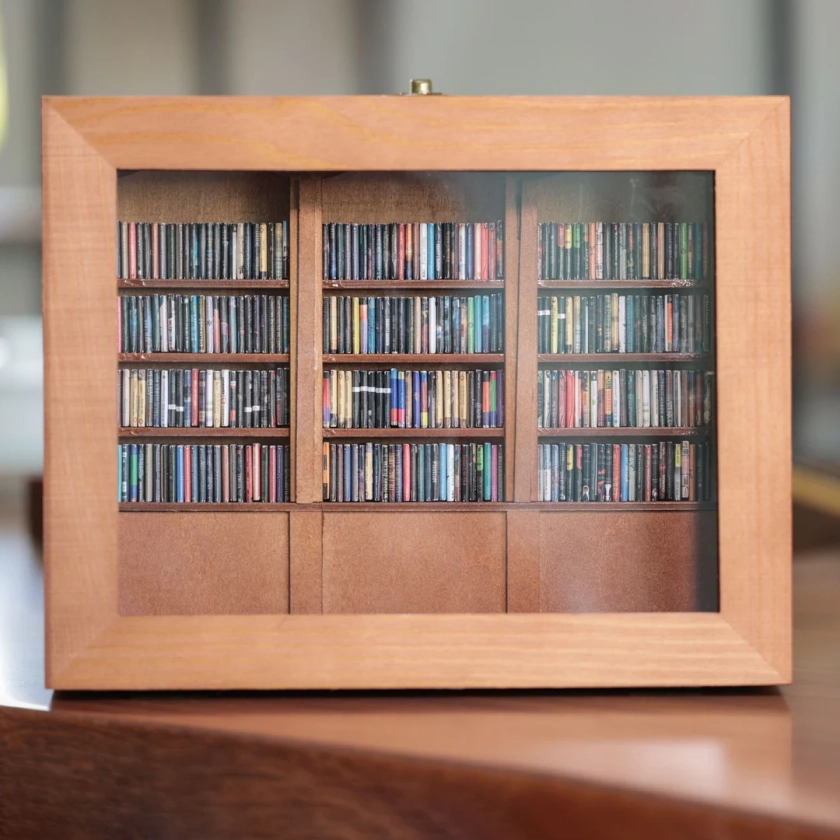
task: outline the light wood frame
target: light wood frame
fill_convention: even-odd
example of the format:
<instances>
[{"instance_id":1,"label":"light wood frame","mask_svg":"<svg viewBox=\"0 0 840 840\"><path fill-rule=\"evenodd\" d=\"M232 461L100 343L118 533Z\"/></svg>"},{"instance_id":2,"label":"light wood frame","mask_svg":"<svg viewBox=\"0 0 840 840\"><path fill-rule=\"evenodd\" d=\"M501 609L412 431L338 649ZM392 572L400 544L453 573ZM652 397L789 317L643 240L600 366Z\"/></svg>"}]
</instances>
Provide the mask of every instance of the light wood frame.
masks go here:
<instances>
[{"instance_id":1,"label":"light wood frame","mask_svg":"<svg viewBox=\"0 0 840 840\"><path fill-rule=\"evenodd\" d=\"M45 531L47 684L60 689L393 688L667 686L779 684L791 678L789 101L785 98L472 98L430 97L105 99L48 97L43 104L43 171L45 390ZM718 613L587 614L120 616L117 595L117 506L113 490L116 467L114 417L114 241L117 169L332 171L356 170L713 170L716 184L717 407L720 609ZM321 507L300 504L290 511L291 578L312 566L319 551ZM538 512L526 503L507 505L507 556L527 555ZM296 404L296 427L304 430L321 411L316 402ZM297 241L318 241L321 229L301 213ZM314 318L313 333L320 331L315 301L297 299L297 317ZM317 601L317 579L309 576L298 597ZM296 368L315 361L300 347ZM318 189L317 183L303 180L300 189Z\"/></svg>"}]
</instances>

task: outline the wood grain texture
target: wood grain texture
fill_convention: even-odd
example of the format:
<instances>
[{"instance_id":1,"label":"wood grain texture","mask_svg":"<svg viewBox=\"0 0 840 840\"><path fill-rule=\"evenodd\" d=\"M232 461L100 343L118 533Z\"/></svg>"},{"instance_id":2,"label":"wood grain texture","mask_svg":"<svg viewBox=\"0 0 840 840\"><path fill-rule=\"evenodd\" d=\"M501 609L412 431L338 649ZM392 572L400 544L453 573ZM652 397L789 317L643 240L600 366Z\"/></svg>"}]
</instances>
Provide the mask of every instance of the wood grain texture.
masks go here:
<instances>
[{"instance_id":1,"label":"wood grain texture","mask_svg":"<svg viewBox=\"0 0 840 840\"><path fill-rule=\"evenodd\" d=\"M398 294L400 290L453 290L483 291L490 293L504 292L505 286L504 281L462 280L441 279L433 280L351 280L323 280L324 291L356 290L365 290L374 292L378 295L391 296Z\"/></svg>"},{"instance_id":2,"label":"wood grain texture","mask_svg":"<svg viewBox=\"0 0 840 840\"><path fill-rule=\"evenodd\" d=\"M192 615L281 614L289 611L289 514L276 514L270 517L238 512L207 516L190 512L161 517L158 513L134 513L119 515L119 610L121 615Z\"/></svg>"},{"instance_id":3,"label":"wood grain texture","mask_svg":"<svg viewBox=\"0 0 840 840\"><path fill-rule=\"evenodd\" d=\"M113 265L116 198L116 171L46 102L42 112L43 146L42 226L44 239L43 276L45 447L44 491L47 682L55 681L73 662L75 657L116 615L117 574L116 447L115 347L116 343L114 270Z\"/></svg>"},{"instance_id":4,"label":"wood grain texture","mask_svg":"<svg viewBox=\"0 0 840 840\"><path fill-rule=\"evenodd\" d=\"M646 687L767 685L780 677L721 615L714 613L649 613L641 614L509 614L213 616L120 617L97 636L52 683L55 688L85 690L106 687L113 690L276 689L354 689L445 688ZM219 668L220 649L224 651L225 668Z\"/></svg>"},{"instance_id":5,"label":"wood grain texture","mask_svg":"<svg viewBox=\"0 0 840 840\"><path fill-rule=\"evenodd\" d=\"M312 834L313 820L319 820L318 836L329 836L328 819L336 813L335 837L370 837L372 813L387 821L390 836L406 836L419 819L439 825L453 785L467 784L474 797L458 787L459 807L437 834L475 836L472 809L486 815L488 799L513 809L536 786L549 785L545 819L536 820L533 805L497 828L506 837L597 836L614 838L672 836L699 838L740 837L835 837L840 831L840 722L835 710L840 697L840 559L836 551L796 557L794 631L796 653L794 683L780 691L335 693L187 694L57 694L48 712L0 709L0 790L6 792L3 826L12 838L50 835L60 820L64 837L111 837L125 822L128 833L153 824L152 835L228 837ZM425 791L415 786L405 801L382 790L396 778L401 786L416 782L415 771L441 769ZM24 668L39 672L40 644L28 637ZM301 774L313 755L321 763L309 773ZM589 802L579 827L569 821ZM504 788L487 788L489 778L503 779ZM34 702L39 695L23 693L13 699ZM380 778L374 760L389 762ZM49 743L49 751L33 750L32 744ZM9 593L25 599L26 589ZM366 782L358 790L350 780Z\"/></svg>"},{"instance_id":6,"label":"wood grain texture","mask_svg":"<svg viewBox=\"0 0 840 840\"><path fill-rule=\"evenodd\" d=\"M527 182L523 185L520 217L519 286L518 303L520 315L518 326L516 379L517 383L517 426L514 456L514 501L519 502L529 502L538 500L537 483L537 401L538 344L537 321L538 298L537 233L537 211L538 183Z\"/></svg>"},{"instance_id":7,"label":"wood grain texture","mask_svg":"<svg viewBox=\"0 0 840 840\"><path fill-rule=\"evenodd\" d=\"M539 438L619 438L626 440L637 438L687 438L707 436L712 432L711 427L611 427L588 428L582 427L565 428L561 427L539 428L537 433Z\"/></svg>"},{"instance_id":8,"label":"wood grain texture","mask_svg":"<svg viewBox=\"0 0 840 840\"><path fill-rule=\"evenodd\" d=\"M569 363L573 366L580 363L610 365L615 364L622 365L639 363L652 364L659 364L690 363L694 365L711 363L712 354L708 353L581 353L577 354L538 354L537 359L542 364L548 363L563 364Z\"/></svg>"},{"instance_id":9,"label":"wood grain texture","mask_svg":"<svg viewBox=\"0 0 840 840\"><path fill-rule=\"evenodd\" d=\"M295 428L296 501L302 503L322 501L322 442L319 430L322 425L322 374L321 363L322 335L321 274L322 252L321 179L303 178L298 182L297 297L296 309Z\"/></svg>"},{"instance_id":10,"label":"wood grain texture","mask_svg":"<svg viewBox=\"0 0 840 840\"><path fill-rule=\"evenodd\" d=\"M238 353L117 353L118 362L133 363L143 362L163 364L189 362L199 366L203 365L210 366L222 363L236 365L241 365L249 363L267 365L289 363L289 354L276 354L260 353L254 354Z\"/></svg>"},{"instance_id":11,"label":"wood grain texture","mask_svg":"<svg viewBox=\"0 0 840 840\"><path fill-rule=\"evenodd\" d=\"M143 512L176 513L186 512L201 513L212 515L218 512L250 512L271 514L279 512L284 513L304 509L308 509L294 503L244 502L212 503L181 503L129 502L119 504L119 511L131 513Z\"/></svg>"},{"instance_id":12,"label":"wood grain texture","mask_svg":"<svg viewBox=\"0 0 840 840\"><path fill-rule=\"evenodd\" d=\"M722 164L716 173L717 277L716 309L717 331L717 405L721 604L722 614L778 672L780 681L789 681L791 673L791 423L790 149L788 100L781 100ZM766 237L767 230L780 231L780 236Z\"/></svg>"},{"instance_id":13,"label":"wood grain texture","mask_svg":"<svg viewBox=\"0 0 840 840\"><path fill-rule=\"evenodd\" d=\"M670 172L665 165L654 168L645 167L646 171L572 171L543 174L534 184L538 222L634 222L713 221L713 177L711 171L680 171L677 166ZM563 284L572 287L589 288L589 281L543 281L546 285ZM686 281L665 281L673 287L687 286ZM627 281L613 282L615 286L627 287ZM632 285L639 286L641 282L652 283L657 281L638 281Z\"/></svg>"},{"instance_id":14,"label":"wood grain texture","mask_svg":"<svg viewBox=\"0 0 840 840\"><path fill-rule=\"evenodd\" d=\"M239 290L260 290L270 294L278 290L286 290L290 287L288 280L252 280L210 279L187 280L183 279L170 280L166 279L137 279L119 279L117 285L119 289L166 289L172 291L181 291L185 290L196 291L207 289L220 289L235 292Z\"/></svg>"},{"instance_id":15,"label":"wood grain texture","mask_svg":"<svg viewBox=\"0 0 840 840\"><path fill-rule=\"evenodd\" d=\"M290 440L294 443L290 447L290 498L294 503L297 499L297 432L298 424L296 408L298 375L297 364L299 341L298 312L298 302L300 278L299 244L300 234L300 178L291 178L289 200L290 208L289 231L289 271L290 283L289 302L291 335L290 348L289 386L290 406Z\"/></svg>"},{"instance_id":16,"label":"wood grain texture","mask_svg":"<svg viewBox=\"0 0 840 840\"><path fill-rule=\"evenodd\" d=\"M290 550L289 558L290 592L289 611L294 614L319 614L323 612L322 601L322 539L323 517L321 511L295 511L290 514L289 522L290 528L289 532Z\"/></svg>"},{"instance_id":17,"label":"wood grain texture","mask_svg":"<svg viewBox=\"0 0 840 840\"><path fill-rule=\"evenodd\" d=\"M525 508L507 513L507 609L509 613L539 613L541 608L540 585L541 581L540 566L540 530L541 514L537 511Z\"/></svg>"},{"instance_id":18,"label":"wood grain texture","mask_svg":"<svg viewBox=\"0 0 840 840\"><path fill-rule=\"evenodd\" d=\"M506 466L504 499L517 500L515 493L516 454L517 440L516 436L518 395L518 366L520 311L520 221L521 187L520 179L512 174L505 178L504 255L504 268L507 286L505 297L505 389L504 400L505 422L505 462Z\"/></svg>"},{"instance_id":19,"label":"wood grain texture","mask_svg":"<svg viewBox=\"0 0 840 840\"><path fill-rule=\"evenodd\" d=\"M178 438L178 440L211 438L240 439L281 438L289 438L289 428L259 428L215 427L211 428L193 427L119 427L118 436L122 439L168 438Z\"/></svg>"},{"instance_id":20,"label":"wood grain texture","mask_svg":"<svg viewBox=\"0 0 840 840\"><path fill-rule=\"evenodd\" d=\"M399 438L401 442L434 438L449 439L453 438L472 439L495 439L505 435L505 428L483 428L479 427L451 428L402 428L391 427L374 429L350 428L323 428L322 433L324 440L342 438L366 439Z\"/></svg>"},{"instance_id":21,"label":"wood grain texture","mask_svg":"<svg viewBox=\"0 0 840 840\"><path fill-rule=\"evenodd\" d=\"M635 513L582 513L560 517L552 513L539 514L538 549L540 612L607 613L714 611L718 608L716 513L649 513L642 517ZM573 542L567 538L570 532L576 536Z\"/></svg>"},{"instance_id":22,"label":"wood grain texture","mask_svg":"<svg viewBox=\"0 0 840 840\"><path fill-rule=\"evenodd\" d=\"M229 688L444 687L763 684L789 679L789 477L784 457L757 459L757 452L789 452L789 290L789 244L782 235L766 249L766 229L788 230L788 100L751 98L626 99L364 98L339 99L52 99L45 102L45 347L47 395L47 497L48 680L65 688ZM724 234L717 251L721 528L721 615L700 614L157 616L116 616L116 505L113 500L114 428L113 242L117 169L196 170L176 175L186 180L210 170L280 171L409 170L402 181L421 183L422 172L473 169L488 171L695 170L715 171L716 223ZM292 266L293 494L301 504L321 501L321 190L366 179L315 175L293 180L291 191ZM536 258L535 225L538 213L527 183L522 205L515 341L509 332L507 365L514 363L513 449L507 466L516 502L532 503L535 491ZM463 515L436 508L373 511L359 505L357 516L433 518ZM385 175L365 195L386 197L376 206L390 217L402 200ZM534 176L511 175L497 199L510 220L510 181ZM470 517L507 517L503 506L470 510ZM335 208L359 213L347 188ZM569 508L544 515L571 517L590 512ZM760 413L768 394L779 411ZM746 300L756 317L740 318ZM79 393L102 395L81 404ZM434 199L442 213L455 205ZM351 516L341 507L323 515ZM215 667L222 649L227 668ZM622 509L624 517L645 507Z\"/></svg>"},{"instance_id":23,"label":"wood grain texture","mask_svg":"<svg viewBox=\"0 0 840 840\"><path fill-rule=\"evenodd\" d=\"M139 97L130 99L74 97L48 97L46 104L59 112L113 167L125 169L329 171L472 170L516 171L714 169L785 99L778 97L390 97Z\"/></svg>"},{"instance_id":24,"label":"wood grain texture","mask_svg":"<svg viewBox=\"0 0 840 840\"><path fill-rule=\"evenodd\" d=\"M289 177L275 172L213 171L168 171L152 169L132 172L120 172L118 180L118 218L123 221L162 223L233 222L277 222L289 219ZM239 286L238 281L226 280L228 286ZM268 286L273 281L259 281Z\"/></svg>"},{"instance_id":25,"label":"wood grain texture","mask_svg":"<svg viewBox=\"0 0 840 840\"><path fill-rule=\"evenodd\" d=\"M429 222L489 222L504 218L505 200L504 196L505 184L503 175L465 172L443 174L439 172L400 171L383 173L353 172L323 179L323 221L328 222L357 223ZM388 281L381 281L381 285L388 285Z\"/></svg>"},{"instance_id":26,"label":"wood grain texture","mask_svg":"<svg viewBox=\"0 0 840 840\"><path fill-rule=\"evenodd\" d=\"M349 365L362 365L366 367L388 367L409 366L413 368L448 365L448 366L485 368L502 364L505 360L505 354L486 353L476 354L446 354L442 353L428 354L405 354L394 353L390 354L323 354L323 362L324 366Z\"/></svg>"},{"instance_id":27,"label":"wood grain texture","mask_svg":"<svg viewBox=\"0 0 840 840\"><path fill-rule=\"evenodd\" d=\"M21 840L49 835L57 823L68 840L137 836L228 838L318 837L363 840L374 837L518 840L596 836L614 840L643 840L663 836L764 838L778 836L800 840L830 837L821 821L796 814L797 806L770 808L751 787L740 798L757 800L748 810L718 794L697 794L638 791L621 783L594 784L584 773L530 771L526 768L404 754L388 749L375 750L301 741L299 729L278 740L248 733L233 737L206 724L203 730L95 715L46 715L22 710L13 714L0 712L0 731L8 733L7 756L17 771L7 779L8 824ZM453 744L461 745L474 720L488 743L509 739L511 729L530 743L522 752L557 752L566 729L576 718L563 716L547 750L537 748L547 735L504 706L476 701L476 718L431 710L417 734L433 731L438 745L444 735L434 718L447 726ZM650 749L647 764L693 756L679 747L681 738L730 747L721 751L726 767L748 768L747 743L731 731L735 715L722 711L701 731L665 713L665 744ZM784 737L784 712L760 701L751 727L766 744L777 745ZM655 702L653 714L640 711L604 717L609 733L636 723L647 733L647 721L662 721L663 712ZM555 721L561 715L552 702L537 699L532 702L534 720ZM630 743L623 751L613 736L606 750L624 770L633 753ZM371 707L360 701L349 716L369 732ZM384 715L386 732L402 731L400 710ZM598 762L586 742L577 751L580 762ZM33 754L31 743L50 743L48 759ZM316 715L328 730L335 730L334 715ZM575 750L569 744L558 763ZM783 761L766 747L761 753Z\"/></svg>"},{"instance_id":28,"label":"wood grain texture","mask_svg":"<svg viewBox=\"0 0 840 840\"><path fill-rule=\"evenodd\" d=\"M297 511L304 512L355 512L404 513L414 511L428 513L477 513L507 511L550 511L559 515L583 512L604 512L617 511L627 513L635 511L717 511L717 504L713 502L644 502L622 503L554 503L544 502L521 504L502 502L461 503L449 502L398 503L352 502L338 503L328 502L307 504L254 502L246 503L162 503L131 502L118 505L121 512L173 512L186 511L212 513L219 511L239 511L268 513Z\"/></svg>"},{"instance_id":29,"label":"wood grain texture","mask_svg":"<svg viewBox=\"0 0 840 840\"><path fill-rule=\"evenodd\" d=\"M68 840L113 837L114 833L209 838L327 837L332 838L494 838L516 840L592 836L638 840L664 836L767 838L775 835L805 840L829 836L818 820L788 817L759 802L748 810L704 792L700 802L688 795L629 790L622 784L596 784L581 774L534 772L512 767L401 754L299 741L299 732L277 740L168 726L151 727L146 721L71 715L62 718L21 711L12 725L0 722L9 733L9 756L19 770L9 781L10 825L32 830L18 837L43 836L59 821ZM748 767L744 741L731 732L734 714L721 711L699 737L695 728L666 713L667 741L652 757L668 758L670 745L691 737L728 745L726 766ZM532 753L540 740L519 714L477 702L480 730L491 743L506 734L510 725L525 738L532 734ZM772 704L758 702L754 730L774 746L784 739L784 714ZM662 719L656 703L657 714L604 715L610 730L637 722L646 733L646 721ZM427 733L435 717L448 723L454 744L463 744L465 734L443 706L420 731ZM534 718L556 720L559 716L551 701L533 700ZM50 742L52 760L36 762L28 744ZM363 700L353 714L368 731L370 713ZM575 718L563 716L561 730L552 732L555 744ZM394 731L394 715L386 715L386 731ZM622 756L622 749L612 741L607 751ZM590 753L585 743L578 751L585 759ZM502 731L486 726L493 719Z\"/></svg>"},{"instance_id":30,"label":"wood grain texture","mask_svg":"<svg viewBox=\"0 0 840 840\"><path fill-rule=\"evenodd\" d=\"M617 292L624 290L642 291L647 290L667 290L671 292L683 290L703 290L711 288L711 283L707 281L683 280L646 280L540 280L538 286L539 290L572 290L581 291L593 289Z\"/></svg>"},{"instance_id":31,"label":"wood grain texture","mask_svg":"<svg viewBox=\"0 0 840 840\"><path fill-rule=\"evenodd\" d=\"M324 613L397 613L416 614L441 613L503 613L506 605L505 517L503 513L440 514L408 513L393 515L371 513L362 514L325 512L323 538L323 595ZM394 551L394 539L401 540L400 551Z\"/></svg>"}]
</instances>

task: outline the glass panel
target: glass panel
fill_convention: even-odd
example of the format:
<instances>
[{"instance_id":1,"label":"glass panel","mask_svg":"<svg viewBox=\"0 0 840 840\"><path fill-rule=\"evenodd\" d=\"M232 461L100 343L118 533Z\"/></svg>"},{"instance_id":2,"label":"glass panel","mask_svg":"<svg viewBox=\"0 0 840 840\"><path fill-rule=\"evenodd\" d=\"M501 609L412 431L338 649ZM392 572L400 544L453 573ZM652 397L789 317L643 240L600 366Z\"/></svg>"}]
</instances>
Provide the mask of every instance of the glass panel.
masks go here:
<instances>
[{"instance_id":1,"label":"glass panel","mask_svg":"<svg viewBox=\"0 0 840 840\"><path fill-rule=\"evenodd\" d=\"M489 173L415 172L307 175L237 172L138 172L120 174L116 259L119 345L117 392L122 609L126 612L285 612L290 604L288 517L298 501L322 512L321 605L323 612L503 612L508 609L511 564L510 515L536 513L539 533L529 561L540 612L634 612L718 609L714 356L714 182L708 172ZM252 577L237 575L239 544L257 546L247 556ZM150 529L160 511L176 514ZM213 576L204 572L208 554L213 555Z\"/></svg>"},{"instance_id":2,"label":"glass panel","mask_svg":"<svg viewBox=\"0 0 840 840\"><path fill-rule=\"evenodd\" d=\"M577 515L546 516L541 527L544 604L548 610L573 611L717 610L718 606L714 427L714 182L710 172L573 172L536 176L526 188L524 204L535 203L538 293L537 336L537 500L551 510L578 511Z\"/></svg>"}]
</instances>

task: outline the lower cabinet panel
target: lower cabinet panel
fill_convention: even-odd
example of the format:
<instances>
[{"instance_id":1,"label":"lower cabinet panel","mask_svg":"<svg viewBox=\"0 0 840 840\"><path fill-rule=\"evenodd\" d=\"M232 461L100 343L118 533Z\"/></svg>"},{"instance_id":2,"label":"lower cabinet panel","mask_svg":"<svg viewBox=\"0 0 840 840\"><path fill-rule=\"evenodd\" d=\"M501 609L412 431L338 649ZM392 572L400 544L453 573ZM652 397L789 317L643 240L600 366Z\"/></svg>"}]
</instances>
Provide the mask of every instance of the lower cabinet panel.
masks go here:
<instances>
[{"instance_id":1,"label":"lower cabinet panel","mask_svg":"<svg viewBox=\"0 0 840 840\"><path fill-rule=\"evenodd\" d=\"M325 513L323 519L323 612L328 613L474 613L504 612L506 608L506 513L358 513Z\"/></svg>"},{"instance_id":2,"label":"lower cabinet panel","mask_svg":"<svg viewBox=\"0 0 840 840\"><path fill-rule=\"evenodd\" d=\"M289 521L286 513L265 514L244 512L224 513L141 513L125 512L119 514L119 610L122 615L198 615L287 613L289 609Z\"/></svg>"},{"instance_id":3,"label":"lower cabinet panel","mask_svg":"<svg viewBox=\"0 0 840 840\"><path fill-rule=\"evenodd\" d=\"M717 512L649 512L644 514L612 512L559 513L547 512L540 515L540 612L637 612L718 610Z\"/></svg>"},{"instance_id":4,"label":"lower cabinet panel","mask_svg":"<svg viewBox=\"0 0 840 840\"><path fill-rule=\"evenodd\" d=\"M296 558L314 553L315 567L302 569L297 581L300 596L312 589L310 600L295 612L362 614L501 613L508 608L508 586L515 584L525 601L511 593L510 609L519 612L673 612L718 610L717 512L534 512L510 537L506 512L366 512L323 512L323 524L310 537L299 535ZM288 614L290 601L289 513L237 512L119 513L119 611L124 615ZM517 564L509 573L508 560Z\"/></svg>"}]
</instances>

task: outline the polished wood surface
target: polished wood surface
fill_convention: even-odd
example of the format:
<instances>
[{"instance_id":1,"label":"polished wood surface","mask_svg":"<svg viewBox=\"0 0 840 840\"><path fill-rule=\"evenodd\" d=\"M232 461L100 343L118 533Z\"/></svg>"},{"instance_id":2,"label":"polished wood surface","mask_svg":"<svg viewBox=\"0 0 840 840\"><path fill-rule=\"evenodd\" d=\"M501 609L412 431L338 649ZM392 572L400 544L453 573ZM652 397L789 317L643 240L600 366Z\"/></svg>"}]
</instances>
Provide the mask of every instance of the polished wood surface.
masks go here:
<instances>
[{"instance_id":1,"label":"polished wood surface","mask_svg":"<svg viewBox=\"0 0 840 840\"><path fill-rule=\"evenodd\" d=\"M44 110L45 349L47 414L46 549L48 601L47 648L49 685L65 689L568 687L781 684L790 679L789 389L789 257L787 236L766 238L766 229L789 230L789 101L779 98L350 98L45 99ZM328 219L371 221L428 210L435 219L482 210L506 221L506 353L495 360L506 367L506 478L515 506L477 509L398 506L382 513L393 534L408 533L421 543L420 518L455 513L499 519L497 551L517 556L510 579L493 574L462 603L496 606L511 594L517 604L568 604L563 593L538 598L547 562L558 564L607 604L623 570L594 574L602 544L587 538L587 556L557 555L557 536L523 535L516 505L536 504L536 369L569 357L536 356L536 227L540 206L527 186L556 170L569 181L593 170L617 180L625 170L679 170L689 179L715 177L718 391L720 447L719 540L719 613L651 612L685 602L685 561L667 582L660 565L629 582L635 613L400 614L394 611L411 599L395 584L393 601L352 591L354 575L336 576L337 555L365 557L364 526L353 526L343 547L333 539L349 508L316 508L322 497L321 373L323 365L353 362L352 357L322 357L321 221ZM293 501L307 517L275 554L281 563L303 551L303 563L286 577L290 588L302 584L301 611L287 615L127 615L120 613L118 524L134 509L114 502L114 375L116 363L178 361L174 354L114 358L112 237L117 203L130 217L219 216L228 206L245 215L253 201L270 219L289 211L292 410L291 429ZM422 555L426 569L405 568L420 579L433 570L442 604L458 592L460 562ZM599 510L653 521L666 507L599 505ZM435 544L459 559L481 535L461 528L456 545ZM648 527L645 544L679 546L679 533ZM377 604L381 615L318 614L317 585L323 613ZM230 363L286 361L288 357L230 357ZM194 538L183 540L186 555L201 544L199 515ZM185 357L195 364L228 360L215 354ZM227 596L235 605L253 603L244 590ZM268 517L254 517L254 528L269 529ZM369 516L372 506L358 505L352 514ZM491 172L492 190L474 172ZM165 512L179 518L189 509L172 507ZM569 506L561 515L572 522L578 511ZM247 576L236 575L228 583L243 587ZM429 362L463 364L457 356ZM707 508L679 506L692 515Z\"/></svg>"},{"instance_id":2,"label":"polished wood surface","mask_svg":"<svg viewBox=\"0 0 840 840\"><path fill-rule=\"evenodd\" d=\"M42 177L44 385L44 530L47 680L57 685L64 670L72 669L77 654L108 629L117 614L118 517L115 501L117 446L115 399L116 359L114 240L117 204L117 170L53 109L45 105L42 115L43 168Z\"/></svg>"},{"instance_id":3,"label":"polished wood surface","mask_svg":"<svg viewBox=\"0 0 840 840\"><path fill-rule=\"evenodd\" d=\"M715 173L716 271L716 410L720 564L720 610L731 626L762 655L763 661L785 681L791 676L791 567L792 523L791 500L791 319L790 234L766 237L767 230L790 231L790 103L785 98L721 164ZM766 177L754 178L756 167L769 160L775 161Z\"/></svg>"},{"instance_id":4,"label":"polished wood surface","mask_svg":"<svg viewBox=\"0 0 840 840\"><path fill-rule=\"evenodd\" d=\"M714 169L789 104L785 97L493 97L433 96L281 97L199 97L133 97L119 102L107 97L47 97L45 102L111 165L126 169L177 169L290 171L419 170L471 171L479 159L483 169L504 171Z\"/></svg>"},{"instance_id":5,"label":"polished wood surface","mask_svg":"<svg viewBox=\"0 0 840 840\"><path fill-rule=\"evenodd\" d=\"M840 837L840 570L840 551L799 556L795 565L795 671L793 684L780 690L442 693L140 694L45 694L38 684L43 679L41 642L30 621L38 619L37 563L27 552L16 569L12 559L23 541L0 533L5 551L0 569L0 640L11 655L0 662L0 745L0 836L83 838L123 836L188 837L445 837L556 838L574 837L811 838Z\"/></svg>"}]
</instances>

